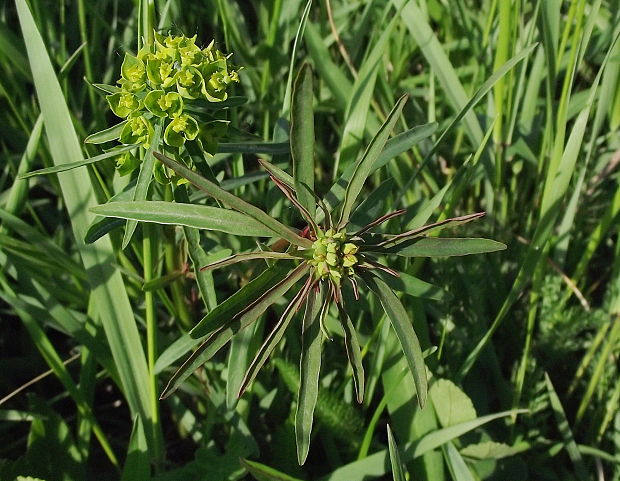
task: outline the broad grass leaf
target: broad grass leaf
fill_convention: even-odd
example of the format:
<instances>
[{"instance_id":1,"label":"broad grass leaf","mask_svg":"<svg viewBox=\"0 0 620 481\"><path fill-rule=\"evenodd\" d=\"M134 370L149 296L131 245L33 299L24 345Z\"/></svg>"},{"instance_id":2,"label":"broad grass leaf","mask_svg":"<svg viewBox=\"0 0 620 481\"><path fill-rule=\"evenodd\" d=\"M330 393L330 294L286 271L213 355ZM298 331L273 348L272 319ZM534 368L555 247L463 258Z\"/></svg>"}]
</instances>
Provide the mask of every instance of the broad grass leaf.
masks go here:
<instances>
[{"instance_id":1,"label":"broad grass leaf","mask_svg":"<svg viewBox=\"0 0 620 481\"><path fill-rule=\"evenodd\" d=\"M73 170L58 175L60 184L81 258L92 285L91 299L95 307L94 314L102 322L121 381L123 392L133 414L139 414L146 424L150 424L152 417L152 408L149 395L147 364L134 316L120 272L113 269L114 254L110 240L102 239L95 248L85 245L82 240L93 218L88 209L97 204L88 173L83 170ZM83 157L71 116L42 39L25 0L15 0L39 102L53 160L56 165L61 165L68 159L79 159Z\"/></svg>"}]
</instances>

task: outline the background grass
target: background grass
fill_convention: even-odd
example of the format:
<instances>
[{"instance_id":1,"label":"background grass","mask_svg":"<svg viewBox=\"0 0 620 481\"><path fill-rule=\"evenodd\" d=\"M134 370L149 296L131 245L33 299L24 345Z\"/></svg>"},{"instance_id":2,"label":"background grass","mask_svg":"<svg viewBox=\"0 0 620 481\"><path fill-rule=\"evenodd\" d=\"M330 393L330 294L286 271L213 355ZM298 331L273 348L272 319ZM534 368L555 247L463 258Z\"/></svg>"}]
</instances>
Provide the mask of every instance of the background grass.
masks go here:
<instances>
[{"instance_id":1,"label":"background grass","mask_svg":"<svg viewBox=\"0 0 620 481\"><path fill-rule=\"evenodd\" d=\"M142 16L133 2L17 0L0 6L0 146L5 162L0 173L0 274L2 371L0 478L10 480L24 474L50 480L106 478L143 479L153 479L288 479L277 472L299 479L360 480L389 476L387 422L401 451L400 458L413 479L558 479L620 479L620 381L617 358L620 332L620 253L618 245L620 134L620 10L616 1L445 1L435 0L315 1L293 56L293 43L307 2L298 0L187 2L142 2ZM88 208L122 191L130 179L115 175L113 158L60 174L19 180L16 175L101 154L99 146L82 143L86 136L116 123L103 98L88 82L114 83L125 50L134 51L139 24L153 9L162 30L193 35L206 45L212 39L244 69L236 93L249 101L232 111L233 141L283 141L290 105L290 77L308 59L314 71L316 189L322 194L361 153L402 93L411 95L394 133L437 121L435 132L373 174L363 197L378 189L366 207L410 208L399 229L485 209L487 217L458 229L456 235L492 237L509 245L507 251L479 256L413 261L396 267L441 288L441 301L405 295L402 300L425 348L438 347L426 360L432 375L428 406L421 411L415 400L415 389L395 337L379 306L363 298L350 316L360 331L367 379L366 399L358 407L341 338L326 344L309 458L304 467L297 466L294 427L300 336L291 331L247 394L238 402L226 391L227 379L234 385L284 304L234 340L229 350L221 352L163 402L153 403L179 361L167 348L208 311L255 276L261 264L215 272L211 281L187 275L188 245L199 266L253 245L252 239L141 224L124 251L122 228L89 245L82 240L93 217ZM297 226L300 220L266 179L255 154L221 153L208 161L223 186ZM262 156L291 170L287 156ZM149 294L142 290L144 281L155 282ZM528 409L527 413L505 414L515 408Z\"/></svg>"}]
</instances>

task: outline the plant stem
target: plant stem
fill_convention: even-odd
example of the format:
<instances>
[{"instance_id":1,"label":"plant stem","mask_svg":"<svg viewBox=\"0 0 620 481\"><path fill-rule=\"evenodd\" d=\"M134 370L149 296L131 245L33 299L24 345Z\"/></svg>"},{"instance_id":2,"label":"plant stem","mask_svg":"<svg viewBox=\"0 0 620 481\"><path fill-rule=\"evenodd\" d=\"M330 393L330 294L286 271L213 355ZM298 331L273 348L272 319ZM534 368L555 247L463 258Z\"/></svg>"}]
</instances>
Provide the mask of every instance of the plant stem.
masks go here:
<instances>
[{"instance_id":1,"label":"plant stem","mask_svg":"<svg viewBox=\"0 0 620 481\"><path fill-rule=\"evenodd\" d=\"M155 372L155 363L157 355L157 326L153 291L146 291L144 295L146 328L147 332L147 362L149 377L150 400L153 415L152 420L153 442L154 442L153 451L157 463L161 458L162 452L162 438L159 409L159 402L157 376ZM143 245L143 275L145 283L152 280L153 266L153 253L154 235L153 226L146 222L143 227L144 228Z\"/></svg>"}]
</instances>

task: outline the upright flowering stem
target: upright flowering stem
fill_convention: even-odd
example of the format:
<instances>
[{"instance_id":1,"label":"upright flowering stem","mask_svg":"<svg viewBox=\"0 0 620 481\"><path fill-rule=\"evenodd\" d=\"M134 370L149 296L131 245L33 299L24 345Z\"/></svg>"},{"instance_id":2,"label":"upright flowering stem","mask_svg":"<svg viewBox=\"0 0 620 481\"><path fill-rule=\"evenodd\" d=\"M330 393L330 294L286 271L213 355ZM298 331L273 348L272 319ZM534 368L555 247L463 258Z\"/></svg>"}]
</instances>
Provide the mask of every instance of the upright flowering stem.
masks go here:
<instances>
[{"instance_id":1,"label":"upright flowering stem","mask_svg":"<svg viewBox=\"0 0 620 481\"><path fill-rule=\"evenodd\" d=\"M149 374L149 393L153 416L151 425L153 444L151 452L156 471L159 470L163 457L163 436L160 417L158 387L158 377L155 371L155 363L157 356L157 323L155 309L154 296L152 291L147 291L144 298L145 306L145 316L147 336L147 363ZM139 27L138 50L144 47L148 48L153 44L154 14L154 0L141 0L139 11ZM153 260L153 253L155 238L152 225L145 225L143 231L143 273L144 281L148 283L152 278L154 265ZM144 157L144 149L140 149L140 156Z\"/></svg>"}]
</instances>

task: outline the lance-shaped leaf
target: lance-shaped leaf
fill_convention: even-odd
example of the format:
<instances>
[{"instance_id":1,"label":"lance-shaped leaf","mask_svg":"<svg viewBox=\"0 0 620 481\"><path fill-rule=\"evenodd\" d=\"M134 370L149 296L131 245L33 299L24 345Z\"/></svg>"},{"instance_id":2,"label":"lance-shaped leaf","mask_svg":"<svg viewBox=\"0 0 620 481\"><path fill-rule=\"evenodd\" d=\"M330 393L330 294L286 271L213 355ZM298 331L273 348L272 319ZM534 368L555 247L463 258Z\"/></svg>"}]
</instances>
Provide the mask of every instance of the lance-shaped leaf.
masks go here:
<instances>
[{"instance_id":1,"label":"lance-shaped leaf","mask_svg":"<svg viewBox=\"0 0 620 481\"><path fill-rule=\"evenodd\" d=\"M92 134L85 138L84 142L90 144L100 144L115 140L119 138L122 131L127 121L125 120L113 126L98 132Z\"/></svg>"},{"instance_id":2,"label":"lance-shaped leaf","mask_svg":"<svg viewBox=\"0 0 620 481\"><path fill-rule=\"evenodd\" d=\"M421 408L423 408L426 402L428 386L423 355L420 344L409 317L400 300L383 280L377 276L371 273L363 273L362 277L370 289L376 294L389 318L399 341L413 377L417 393L418 401Z\"/></svg>"},{"instance_id":3,"label":"lance-shaped leaf","mask_svg":"<svg viewBox=\"0 0 620 481\"><path fill-rule=\"evenodd\" d=\"M97 206L91 209L95 214L138 221L174 225L181 225L201 229L220 231L241 236L272 237L274 232L252 218L242 213L221 208L200 205L176 203L161 201L136 201L134 202L113 202Z\"/></svg>"},{"instance_id":4,"label":"lance-shaped leaf","mask_svg":"<svg viewBox=\"0 0 620 481\"><path fill-rule=\"evenodd\" d=\"M294 192L295 190L295 182L292 176L291 176L286 172L275 165L264 159L258 159L258 161L265 170L273 177L278 180L285 185Z\"/></svg>"},{"instance_id":5,"label":"lance-shaped leaf","mask_svg":"<svg viewBox=\"0 0 620 481\"><path fill-rule=\"evenodd\" d=\"M322 307L321 297L311 294L307 302L302 325L302 349L300 361L300 381L295 419L295 426L297 453L299 465L303 465L308 455L315 407L317 402L319 389L319 377L321 364L322 346L322 336L318 314Z\"/></svg>"},{"instance_id":6,"label":"lance-shaped leaf","mask_svg":"<svg viewBox=\"0 0 620 481\"><path fill-rule=\"evenodd\" d=\"M184 166L166 156L156 152L154 156L182 177L188 180L198 188L204 191L216 199L226 204L231 208L247 215L253 218L271 230L278 235L295 245L309 249L312 245L311 241L298 235L289 228L272 217L257 207L246 202L225 190Z\"/></svg>"},{"instance_id":7,"label":"lance-shaped leaf","mask_svg":"<svg viewBox=\"0 0 620 481\"><path fill-rule=\"evenodd\" d=\"M304 481L293 477L260 463L241 458L239 461L242 466L258 481Z\"/></svg>"},{"instance_id":8,"label":"lance-shaped leaf","mask_svg":"<svg viewBox=\"0 0 620 481\"><path fill-rule=\"evenodd\" d=\"M358 196L367 178L373 170L373 166L383 150L390 134L403 109L408 97L405 95L400 98L375 136L371 141L368 147L362 157L357 163L351 179L348 184L344 196L342 209L338 226L343 227L348 223L351 212Z\"/></svg>"},{"instance_id":9,"label":"lance-shaped leaf","mask_svg":"<svg viewBox=\"0 0 620 481\"><path fill-rule=\"evenodd\" d=\"M365 379L360 346L355 328L342 303L337 304L339 311L341 324L343 328L346 352L352 369L355 388L357 397L357 401L361 404L363 401L365 385Z\"/></svg>"},{"instance_id":10,"label":"lance-shaped leaf","mask_svg":"<svg viewBox=\"0 0 620 481\"><path fill-rule=\"evenodd\" d=\"M470 214L453 218L447 219L407 231L392 237L378 244L380 246L386 246L384 247L395 245L409 239L422 236L424 234L428 234L454 225L463 224L484 216L486 212L480 212L478 213Z\"/></svg>"},{"instance_id":11,"label":"lance-shaped leaf","mask_svg":"<svg viewBox=\"0 0 620 481\"><path fill-rule=\"evenodd\" d=\"M244 306L254 301L270 288L285 277L289 271L282 266L276 265L267 269L247 284L242 287L234 294L211 310L200 322L205 325L204 330L205 336L222 327L226 322L230 321L239 310L239 306ZM188 334L184 334L170 345L158 358L155 367L155 372L160 373L178 359L186 355L202 341L195 339Z\"/></svg>"},{"instance_id":12,"label":"lance-shaped leaf","mask_svg":"<svg viewBox=\"0 0 620 481\"><path fill-rule=\"evenodd\" d=\"M147 150L143 160L141 166L133 197L133 201L142 201L146 200L149 186L152 178L155 161L153 154L155 149L159 148L161 133L163 126L163 119L156 122L153 136L149 147ZM122 243L122 249L125 249L129 244L137 226L136 220L129 220L127 223Z\"/></svg>"},{"instance_id":13,"label":"lance-shaped leaf","mask_svg":"<svg viewBox=\"0 0 620 481\"><path fill-rule=\"evenodd\" d=\"M217 149L218 153L239 153L262 154L274 155L281 154L288 154L290 150L289 142L244 142L242 143L219 143Z\"/></svg>"},{"instance_id":14,"label":"lance-shaped leaf","mask_svg":"<svg viewBox=\"0 0 620 481\"><path fill-rule=\"evenodd\" d=\"M506 245L500 242L483 238L447 238L421 237L402 242L396 246L386 249L379 249L375 251L372 247L369 247L369 251L395 254L407 257L425 257L458 256L477 254L500 251L506 249Z\"/></svg>"},{"instance_id":15,"label":"lance-shaped leaf","mask_svg":"<svg viewBox=\"0 0 620 481\"><path fill-rule=\"evenodd\" d=\"M308 63L304 63L295 81L291 107L291 151L293 163L293 175L298 199L314 219L316 209L314 197L302 187L304 183L310 190L314 190L314 145L315 141L314 134L313 93L312 71Z\"/></svg>"},{"instance_id":16,"label":"lance-shaped leaf","mask_svg":"<svg viewBox=\"0 0 620 481\"><path fill-rule=\"evenodd\" d=\"M237 396L241 397L247 388L254 380L265 363L282 338L291 320L307 297L311 287L312 282L312 278L308 277L304 285L290 302L281 316L278 322L259 349L251 363L241 383Z\"/></svg>"},{"instance_id":17,"label":"lance-shaped leaf","mask_svg":"<svg viewBox=\"0 0 620 481\"><path fill-rule=\"evenodd\" d=\"M159 398L164 399L170 395L199 367L210 359L225 345L229 342L236 333L245 328L257 319L264 311L287 291L302 277L306 274L309 267L303 264L291 272L285 280L280 282L274 287L261 296L258 301L254 302L251 308L231 321L228 325L224 325L214 332L212 332L193 354L188 358L172 377ZM194 336L194 331L190 331L190 335ZM227 320L220 320L221 323Z\"/></svg>"},{"instance_id":18,"label":"lance-shaped leaf","mask_svg":"<svg viewBox=\"0 0 620 481\"><path fill-rule=\"evenodd\" d=\"M131 145L127 146L123 146L117 149L86 159L74 162L54 166L29 172L18 176L18 179L24 179L39 175L44 175L72 170L72 169L95 163L105 159L118 156L123 153L135 149L136 145Z\"/></svg>"},{"instance_id":19,"label":"lance-shaped leaf","mask_svg":"<svg viewBox=\"0 0 620 481\"><path fill-rule=\"evenodd\" d=\"M389 453L392 469L393 481L405 481L406 479L405 474L401 460L400 455L396 442L389 424L387 426L388 443Z\"/></svg>"},{"instance_id":20,"label":"lance-shaped leaf","mask_svg":"<svg viewBox=\"0 0 620 481\"><path fill-rule=\"evenodd\" d=\"M288 270L281 265L276 263L240 289L234 294L220 304L199 321L190 333L193 338L198 339L210 334L219 329L229 322L245 307L252 304L264 294L286 278Z\"/></svg>"},{"instance_id":21,"label":"lance-shaped leaf","mask_svg":"<svg viewBox=\"0 0 620 481\"><path fill-rule=\"evenodd\" d=\"M304 258L286 253L269 251L258 251L254 252L233 255L221 260L213 262L204 266L199 270L209 270L216 269L237 263L244 262L249 260L262 259L297 260L303 259Z\"/></svg>"}]
</instances>

